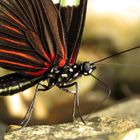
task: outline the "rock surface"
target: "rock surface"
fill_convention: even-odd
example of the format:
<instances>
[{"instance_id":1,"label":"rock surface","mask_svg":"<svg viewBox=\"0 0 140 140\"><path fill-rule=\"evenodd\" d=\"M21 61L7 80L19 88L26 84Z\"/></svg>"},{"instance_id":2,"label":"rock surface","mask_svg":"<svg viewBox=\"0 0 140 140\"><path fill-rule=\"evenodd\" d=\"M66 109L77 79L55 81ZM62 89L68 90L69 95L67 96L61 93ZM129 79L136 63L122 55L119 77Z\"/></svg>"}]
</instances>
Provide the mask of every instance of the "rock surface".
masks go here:
<instances>
[{"instance_id":1,"label":"rock surface","mask_svg":"<svg viewBox=\"0 0 140 140\"><path fill-rule=\"evenodd\" d=\"M81 122L71 123L57 125L49 126L45 125L39 126L26 127L18 130L15 130L11 132L7 132L5 135L4 140L10 140L14 139L19 140L24 139L29 140L27 139L34 140L55 140L53 139L62 140L68 139L71 140L76 139L76 140L80 139L89 140L119 140L123 140L124 137L126 137L131 134L134 138L130 140L137 140L136 137L136 136L140 138L139 131L140 133L140 129L136 129L136 125L134 122L127 120L118 120L107 117L104 117L100 118L96 117L92 122L85 122L88 124L86 125Z\"/></svg>"},{"instance_id":2,"label":"rock surface","mask_svg":"<svg viewBox=\"0 0 140 140\"><path fill-rule=\"evenodd\" d=\"M13 139L20 140L24 139L29 140L59 140L89 140L140 140L140 118L139 111L140 101L139 99L135 99L130 101L124 102L109 108L94 115L90 116L90 117L89 121L86 121L86 125L81 122L68 123L49 126L51 125L45 125L35 126L25 127L21 129L17 129L17 127L12 127L5 133L4 140L11 140Z\"/></svg>"},{"instance_id":3,"label":"rock surface","mask_svg":"<svg viewBox=\"0 0 140 140\"><path fill-rule=\"evenodd\" d=\"M97 116L109 116L114 118L114 117L118 119L125 119L130 120L134 122L140 127L140 99L138 98L134 98L134 99L123 101L117 104L113 105L110 107L108 107L108 108L98 112L94 113L92 113L88 119L90 120L91 119Z\"/></svg>"}]
</instances>

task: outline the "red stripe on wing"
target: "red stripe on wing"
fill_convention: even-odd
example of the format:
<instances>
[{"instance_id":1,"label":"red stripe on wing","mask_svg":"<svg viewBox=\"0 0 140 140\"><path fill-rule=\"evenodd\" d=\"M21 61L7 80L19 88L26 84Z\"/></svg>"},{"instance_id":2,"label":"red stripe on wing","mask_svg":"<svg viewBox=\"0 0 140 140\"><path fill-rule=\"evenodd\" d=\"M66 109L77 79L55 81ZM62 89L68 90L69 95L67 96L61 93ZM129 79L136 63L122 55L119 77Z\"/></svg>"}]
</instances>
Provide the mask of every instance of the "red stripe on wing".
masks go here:
<instances>
[{"instance_id":1,"label":"red stripe on wing","mask_svg":"<svg viewBox=\"0 0 140 140\"><path fill-rule=\"evenodd\" d=\"M47 69L43 69L39 71L35 72L25 72L25 74L33 76L40 76L41 75L47 71L48 71L49 68L45 68Z\"/></svg>"},{"instance_id":2,"label":"red stripe on wing","mask_svg":"<svg viewBox=\"0 0 140 140\"><path fill-rule=\"evenodd\" d=\"M10 26L3 24L0 25L3 26L3 27L15 32L19 34L22 34L20 31Z\"/></svg>"},{"instance_id":3,"label":"red stripe on wing","mask_svg":"<svg viewBox=\"0 0 140 140\"><path fill-rule=\"evenodd\" d=\"M46 52L43 47L43 45L39 37L35 32L31 31L26 31L26 35L29 41L32 45L32 46L39 54L45 58L46 58L47 61L51 62L50 57Z\"/></svg>"},{"instance_id":4,"label":"red stripe on wing","mask_svg":"<svg viewBox=\"0 0 140 140\"><path fill-rule=\"evenodd\" d=\"M36 69L37 67L26 64L18 63L19 62L14 62L6 60L0 60L0 63L2 63L14 65L23 67L32 69Z\"/></svg>"},{"instance_id":5,"label":"red stripe on wing","mask_svg":"<svg viewBox=\"0 0 140 140\"><path fill-rule=\"evenodd\" d=\"M8 12L7 11L3 11L5 15L6 15L17 23L23 28L27 28L26 27L23 23L13 16Z\"/></svg>"},{"instance_id":6,"label":"red stripe on wing","mask_svg":"<svg viewBox=\"0 0 140 140\"><path fill-rule=\"evenodd\" d=\"M66 57L65 48L62 46L60 47L63 58L60 58L59 63L59 67L63 67L66 63Z\"/></svg>"},{"instance_id":7,"label":"red stripe on wing","mask_svg":"<svg viewBox=\"0 0 140 140\"><path fill-rule=\"evenodd\" d=\"M37 36L36 35L33 31L32 33L33 37L36 42L37 42L38 46L40 49L42 53L48 61L49 59L50 61L50 58L45 51L43 47L41 42L40 41L39 37Z\"/></svg>"},{"instance_id":8,"label":"red stripe on wing","mask_svg":"<svg viewBox=\"0 0 140 140\"><path fill-rule=\"evenodd\" d=\"M77 52L74 52L73 55L71 62L73 65L75 63L77 56Z\"/></svg>"},{"instance_id":9,"label":"red stripe on wing","mask_svg":"<svg viewBox=\"0 0 140 140\"><path fill-rule=\"evenodd\" d=\"M8 41L8 42L16 44L17 45L26 46L28 45L24 42L23 42L19 41L21 42L17 41L3 37L0 37L1 40Z\"/></svg>"},{"instance_id":10,"label":"red stripe on wing","mask_svg":"<svg viewBox=\"0 0 140 140\"><path fill-rule=\"evenodd\" d=\"M53 51L51 54L51 60L54 61L55 57L55 53Z\"/></svg>"},{"instance_id":11,"label":"red stripe on wing","mask_svg":"<svg viewBox=\"0 0 140 140\"><path fill-rule=\"evenodd\" d=\"M0 53L12 54L13 55L20 56L20 57L28 59L32 61L36 61L36 59L35 58L25 54L19 52L13 51L4 50L0 49Z\"/></svg>"}]
</instances>

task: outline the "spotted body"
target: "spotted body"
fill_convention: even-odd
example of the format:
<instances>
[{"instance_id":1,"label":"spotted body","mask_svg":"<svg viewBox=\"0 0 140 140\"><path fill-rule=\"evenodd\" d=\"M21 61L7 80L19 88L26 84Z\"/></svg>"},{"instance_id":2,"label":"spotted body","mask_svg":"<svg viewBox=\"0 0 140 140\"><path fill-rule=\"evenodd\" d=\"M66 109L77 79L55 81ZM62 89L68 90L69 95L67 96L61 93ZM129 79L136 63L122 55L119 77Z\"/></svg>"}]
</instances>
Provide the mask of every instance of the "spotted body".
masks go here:
<instances>
[{"instance_id":1,"label":"spotted body","mask_svg":"<svg viewBox=\"0 0 140 140\"><path fill-rule=\"evenodd\" d=\"M17 73L7 75L0 78L0 94L1 96L8 95L12 95L16 93L17 92L22 91L32 86L33 86L38 83L42 80L47 80L48 82L48 86L45 86L44 84L44 89L41 90L47 90L51 88L56 85L57 86L61 88L65 88L68 84L70 84L75 80L83 75L87 76L91 74L96 67L94 64L94 63L85 62L81 64L67 65L64 66L64 67L60 69L56 67L53 67L49 72L45 73L39 77L35 77L27 76ZM22 78L22 80L19 84L19 79L20 81ZM9 82L10 81L12 82Z\"/></svg>"},{"instance_id":2,"label":"spotted body","mask_svg":"<svg viewBox=\"0 0 140 140\"><path fill-rule=\"evenodd\" d=\"M95 67L93 63L85 62L81 64L67 65L65 65L62 69L58 70L52 69L50 75L47 75L51 78L48 78L50 82L49 85L55 85L59 87L64 87L69 84L73 82L75 80L83 75L90 75L96 67Z\"/></svg>"}]
</instances>

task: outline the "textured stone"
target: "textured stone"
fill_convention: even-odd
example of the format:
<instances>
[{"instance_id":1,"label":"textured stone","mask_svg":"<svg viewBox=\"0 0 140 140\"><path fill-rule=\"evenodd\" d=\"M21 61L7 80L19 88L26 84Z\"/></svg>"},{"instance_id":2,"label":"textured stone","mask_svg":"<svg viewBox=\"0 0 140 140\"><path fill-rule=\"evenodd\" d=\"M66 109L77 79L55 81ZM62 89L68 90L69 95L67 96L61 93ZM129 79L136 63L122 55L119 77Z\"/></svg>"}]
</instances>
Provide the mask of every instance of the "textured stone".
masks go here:
<instances>
[{"instance_id":1,"label":"textured stone","mask_svg":"<svg viewBox=\"0 0 140 140\"><path fill-rule=\"evenodd\" d=\"M140 99L136 98L133 99L121 102L117 104L113 105L112 106L107 108L108 109L102 109L104 110L95 113L91 113L91 114L88 119L90 120L91 119L97 116L109 116L115 118L113 117L120 119L125 119L130 120L134 122L140 127L140 112L139 114L140 110Z\"/></svg>"},{"instance_id":2,"label":"textured stone","mask_svg":"<svg viewBox=\"0 0 140 140\"><path fill-rule=\"evenodd\" d=\"M88 121L86 121L86 125L81 122L68 123L55 125L45 125L25 127L21 128L21 130L19 126L9 126L9 128L5 134L4 139L5 140L9 140L13 139L20 140L24 139L29 140L27 139L34 140L67 140L65 139L72 140L94 140L127 140L140 140L140 117L139 113L140 99L133 99L128 101L117 104L100 112L94 113L88 118Z\"/></svg>"},{"instance_id":3,"label":"textured stone","mask_svg":"<svg viewBox=\"0 0 140 140\"><path fill-rule=\"evenodd\" d=\"M130 134L133 135L134 138L130 140L138 140L134 137L140 137L139 133L137 132L140 132L140 129L136 129L136 123L128 120L119 120L108 117L94 117L91 122L89 121L85 123L87 123L86 125L81 122L70 123L55 125L51 126L45 125L37 126L25 127L21 129L13 130L15 131L10 131L5 134L4 140L9 140L13 139L20 140L24 139L29 140L27 139L34 140L55 140L53 139L62 140L66 140L64 139L73 140L73 139L80 140L80 139L87 140L94 140L92 139L101 140L118 140L117 137L120 140L123 140L123 138L129 136Z\"/></svg>"}]
</instances>

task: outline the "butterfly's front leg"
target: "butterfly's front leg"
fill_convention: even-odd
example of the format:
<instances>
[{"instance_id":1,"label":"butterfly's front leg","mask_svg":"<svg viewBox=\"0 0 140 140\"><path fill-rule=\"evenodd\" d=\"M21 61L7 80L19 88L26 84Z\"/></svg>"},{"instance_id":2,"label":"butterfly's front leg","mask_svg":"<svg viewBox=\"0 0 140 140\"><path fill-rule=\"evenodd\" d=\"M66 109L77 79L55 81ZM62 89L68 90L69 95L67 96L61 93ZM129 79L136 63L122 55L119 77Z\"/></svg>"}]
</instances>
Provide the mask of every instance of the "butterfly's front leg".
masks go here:
<instances>
[{"instance_id":1,"label":"butterfly's front leg","mask_svg":"<svg viewBox=\"0 0 140 140\"><path fill-rule=\"evenodd\" d=\"M73 119L75 122L76 110L76 106L78 111L78 112L82 122L85 124L85 123L82 117L80 109L80 105L78 91L78 84L79 83L75 82L70 84L63 86L65 85L61 86L58 87L66 92L74 94L73 107L73 111L72 116L73 114ZM73 91L66 88L68 88L73 86L75 86L75 91Z\"/></svg>"}]
</instances>

